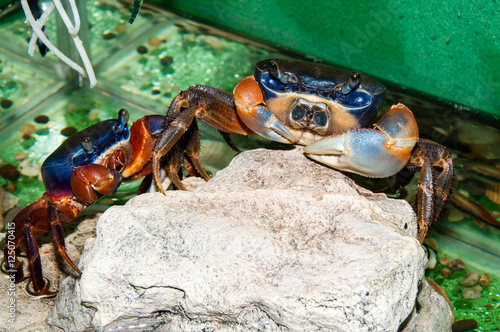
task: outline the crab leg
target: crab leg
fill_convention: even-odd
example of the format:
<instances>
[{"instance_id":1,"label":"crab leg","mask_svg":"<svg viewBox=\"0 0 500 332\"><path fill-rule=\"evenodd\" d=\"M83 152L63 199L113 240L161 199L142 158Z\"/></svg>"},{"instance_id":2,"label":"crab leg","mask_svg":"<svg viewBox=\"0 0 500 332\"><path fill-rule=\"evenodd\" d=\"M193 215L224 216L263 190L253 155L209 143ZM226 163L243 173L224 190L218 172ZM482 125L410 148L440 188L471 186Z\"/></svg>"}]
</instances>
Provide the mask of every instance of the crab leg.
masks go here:
<instances>
[{"instance_id":1,"label":"crab leg","mask_svg":"<svg viewBox=\"0 0 500 332\"><path fill-rule=\"evenodd\" d=\"M79 274L81 275L82 273L67 254L65 246L64 233L62 227L62 223L71 221L71 220L75 219L81 209L77 208L73 205L71 199L62 203L62 205L57 205L53 202L49 200L47 209L49 222L52 232L53 241L57 250L68 264ZM36 276L33 277L35 283Z\"/></svg>"},{"instance_id":2,"label":"crab leg","mask_svg":"<svg viewBox=\"0 0 500 332\"><path fill-rule=\"evenodd\" d=\"M162 157L167 156L165 163L168 164L168 176L179 189L184 189L177 174L179 159L184 156L180 154L185 152L191 160L196 169L204 179L209 179L198 158L199 150L199 138L197 125L194 121L195 117L223 133L232 134L250 135L255 134L239 118L235 108L233 96L229 93L207 86L197 85L182 92L176 97L170 106L166 116L165 128L158 138L153 154L153 173L156 185L162 193L165 193L161 185L160 167ZM230 143L230 139L227 135L223 135L226 142ZM170 153L170 158L166 155Z\"/></svg>"},{"instance_id":3,"label":"crab leg","mask_svg":"<svg viewBox=\"0 0 500 332\"><path fill-rule=\"evenodd\" d=\"M411 111L402 104L396 104L371 129L353 129L343 134L323 139L304 148L304 152L311 158L337 169L376 178L388 177L397 173L408 163L413 149L418 139L418 127Z\"/></svg>"},{"instance_id":4,"label":"crab leg","mask_svg":"<svg viewBox=\"0 0 500 332\"><path fill-rule=\"evenodd\" d=\"M416 202L416 209L419 228L418 240L422 243L427 233L436 223L450 193L452 182L454 169L451 156L447 150L442 146L432 141L421 139L417 143L407 167L417 167L421 169L418 181L418 188ZM435 171L432 167L436 167L442 171Z\"/></svg>"},{"instance_id":5,"label":"crab leg","mask_svg":"<svg viewBox=\"0 0 500 332\"><path fill-rule=\"evenodd\" d=\"M35 238L34 233L32 227L28 226L23 231L23 235L26 253L29 260L30 271L33 271L31 276L33 283L33 287L36 292L45 296L51 296L56 293L49 291L46 287L45 281L43 280L42 269L41 261L39 251L39 247Z\"/></svg>"}]
</instances>

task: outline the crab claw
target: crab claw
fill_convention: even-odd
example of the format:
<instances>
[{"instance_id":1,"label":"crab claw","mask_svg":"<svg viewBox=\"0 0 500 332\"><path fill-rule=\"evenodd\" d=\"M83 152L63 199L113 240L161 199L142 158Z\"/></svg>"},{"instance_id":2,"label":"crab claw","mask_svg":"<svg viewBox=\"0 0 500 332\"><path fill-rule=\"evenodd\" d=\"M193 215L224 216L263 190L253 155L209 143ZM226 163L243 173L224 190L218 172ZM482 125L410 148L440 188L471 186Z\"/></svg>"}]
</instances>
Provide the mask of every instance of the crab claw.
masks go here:
<instances>
[{"instance_id":1,"label":"crab claw","mask_svg":"<svg viewBox=\"0 0 500 332\"><path fill-rule=\"evenodd\" d=\"M376 123L372 129L353 129L343 134L323 139L305 147L304 151L311 158L319 162L340 170L356 173L364 176L378 178L387 177L395 174L403 168L408 162L413 148L418 140L418 128L412 112L401 103L395 105Z\"/></svg>"},{"instance_id":2,"label":"crab claw","mask_svg":"<svg viewBox=\"0 0 500 332\"><path fill-rule=\"evenodd\" d=\"M264 101L262 93L258 85L253 76L248 76L238 83L234 90L235 105L237 109L238 115L245 125L258 135L277 142L291 144L296 142L297 140L284 124L271 112L264 106Z\"/></svg>"},{"instance_id":3,"label":"crab claw","mask_svg":"<svg viewBox=\"0 0 500 332\"><path fill-rule=\"evenodd\" d=\"M293 135L281 121L277 119L275 115L270 112L267 108L261 106L251 107L251 111L247 113L240 113L240 116L243 122L253 131L259 135L268 139L282 143L292 144L296 142L296 139Z\"/></svg>"}]
</instances>

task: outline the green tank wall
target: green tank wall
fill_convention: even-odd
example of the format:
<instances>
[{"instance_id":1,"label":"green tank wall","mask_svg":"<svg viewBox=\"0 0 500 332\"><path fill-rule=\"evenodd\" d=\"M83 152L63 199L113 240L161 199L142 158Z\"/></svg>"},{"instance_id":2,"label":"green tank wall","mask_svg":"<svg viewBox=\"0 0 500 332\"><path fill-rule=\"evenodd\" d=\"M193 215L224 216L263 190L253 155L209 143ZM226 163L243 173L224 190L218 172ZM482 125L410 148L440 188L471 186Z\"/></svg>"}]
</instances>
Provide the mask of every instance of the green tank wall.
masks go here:
<instances>
[{"instance_id":1,"label":"green tank wall","mask_svg":"<svg viewBox=\"0 0 500 332\"><path fill-rule=\"evenodd\" d=\"M339 66L359 71L400 86L412 89L486 112L500 119L500 5L496 0L424 1L405 1L387 0L362 1L246 0L155 0L165 6L197 19L247 35L277 46Z\"/></svg>"}]
</instances>

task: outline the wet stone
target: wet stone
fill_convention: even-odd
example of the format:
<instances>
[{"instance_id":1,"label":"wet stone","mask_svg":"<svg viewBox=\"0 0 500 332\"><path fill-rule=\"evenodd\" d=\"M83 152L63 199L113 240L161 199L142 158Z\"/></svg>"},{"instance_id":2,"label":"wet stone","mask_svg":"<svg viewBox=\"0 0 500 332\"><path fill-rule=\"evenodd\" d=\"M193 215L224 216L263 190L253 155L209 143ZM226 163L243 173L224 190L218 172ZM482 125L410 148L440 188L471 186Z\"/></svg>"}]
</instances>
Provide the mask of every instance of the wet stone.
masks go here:
<instances>
[{"instance_id":1,"label":"wet stone","mask_svg":"<svg viewBox=\"0 0 500 332\"><path fill-rule=\"evenodd\" d=\"M445 277L445 279L448 278L451 274L451 270L447 268L442 268L440 272L444 279Z\"/></svg>"},{"instance_id":2,"label":"wet stone","mask_svg":"<svg viewBox=\"0 0 500 332\"><path fill-rule=\"evenodd\" d=\"M466 265L465 264L461 259L458 258L449 263L449 267L450 269L455 270L462 270L466 269Z\"/></svg>"},{"instance_id":3,"label":"wet stone","mask_svg":"<svg viewBox=\"0 0 500 332\"><path fill-rule=\"evenodd\" d=\"M139 45L136 49L137 52L141 54L146 54L148 51L147 47L143 45Z\"/></svg>"},{"instance_id":4,"label":"wet stone","mask_svg":"<svg viewBox=\"0 0 500 332\"><path fill-rule=\"evenodd\" d=\"M466 299L477 299L481 297L481 294L482 288L480 285L476 285L476 286L469 288L464 288L462 291L463 297Z\"/></svg>"},{"instance_id":5,"label":"wet stone","mask_svg":"<svg viewBox=\"0 0 500 332\"><path fill-rule=\"evenodd\" d=\"M34 120L36 123L45 124L49 122L49 117L46 115L39 115L35 117Z\"/></svg>"},{"instance_id":6,"label":"wet stone","mask_svg":"<svg viewBox=\"0 0 500 332\"><path fill-rule=\"evenodd\" d=\"M61 134L67 137L68 137L76 133L77 131L78 130L74 127L71 126L67 127L66 127L61 130Z\"/></svg>"},{"instance_id":7,"label":"wet stone","mask_svg":"<svg viewBox=\"0 0 500 332\"><path fill-rule=\"evenodd\" d=\"M483 274L479 277L479 281L478 281L480 285L486 287L487 285L488 287L490 283L489 280L489 274L485 274L487 273Z\"/></svg>"},{"instance_id":8,"label":"wet stone","mask_svg":"<svg viewBox=\"0 0 500 332\"><path fill-rule=\"evenodd\" d=\"M11 107L13 103L12 100L8 99L2 99L0 102L1 107L5 109L9 108Z\"/></svg>"},{"instance_id":9,"label":"wet stone","mask_svg":"<svg viewBox=\"0 0 500 332\"><path fill-rule=\"evenodd\" d=\"M444 266L446 266L450 264L451 260L447 257L440 257L439 259L439 263Z\"/></svg>"},{"instance_id":10,"label":"wet stone","mask_svg":"<svg viewBox=\"0 0 500 332\"><path fill-rule=\"evenodd\" d=\"M476 285L478 283L480 276L479 272L475 271L471 271L464 275L460 282L461 285L464 286L468 287Z\"/></svg>"},{"instance_id":11,"label":"wet stone","mask_svg":"<svg viewBox=\"0 0 500 332\"><path fill-rule=\"evenodd\" d=\"M1 175L4 179L12 181L16 181L19 177L20 176L20 172L18 171L17 167L11 164L4 164L0 169L0 177Z\"/></svg>"}]
</instances>

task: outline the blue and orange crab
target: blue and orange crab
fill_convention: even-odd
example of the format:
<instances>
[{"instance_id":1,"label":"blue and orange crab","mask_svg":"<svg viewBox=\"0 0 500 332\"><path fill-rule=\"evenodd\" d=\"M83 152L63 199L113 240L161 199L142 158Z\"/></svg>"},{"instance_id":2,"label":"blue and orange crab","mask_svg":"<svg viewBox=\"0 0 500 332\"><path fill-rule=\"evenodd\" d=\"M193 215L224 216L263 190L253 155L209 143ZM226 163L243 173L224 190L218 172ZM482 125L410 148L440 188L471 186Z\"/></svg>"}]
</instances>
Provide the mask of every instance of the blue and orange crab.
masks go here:
<instances>
[{"instance_id":1,"label":"blue and orange crab","mask_svg":"<svg viewBox=\"0 0 500 332\"><path fill-rule=\"evenodd\" d=\"M146 116L127 127L128 113L122 109L117 120L107 120L86 129L67 139L41 166L46 192L42 198L21 211L14 220L14 230L7 234L4 251L6 268L20 281L29 278L33 281L34 295L51 296L56 293L49 290L44 279L35 234L51 231L57 250L74 270L82 274L66 253L61 224L74 219L78 213L104 195L113 196L121 182L145 176L151 181L151 175L162 194L162 169L178 189L185 189L178 174L181 166L185 166L190 175L210 180L199 159L200 143L196 118L218 130L229 145L236 150L229 134L252 135L256 134L277 142L304 145L304 152L311 158L339 170L380 178L396 175L394 190L409 183L417 168L421 168L415 207L419 228L418 240L422 243L429 229L433 227L449 195L453 176L453 164L450 155L442 145L418 137L418 127L411 111L402 104L395 105L376 123L370 126L371 121L376 117L385 94L385 87L374 79L325 65L289 60L265 60L258 63L254 75L245 78L237 84L232 94L208 86L198 85L180 93L172 102L165 116L156 115ZM31 275L25 278L19 257L22 244L25 248Z\"/></svg>"}]
</instances>

